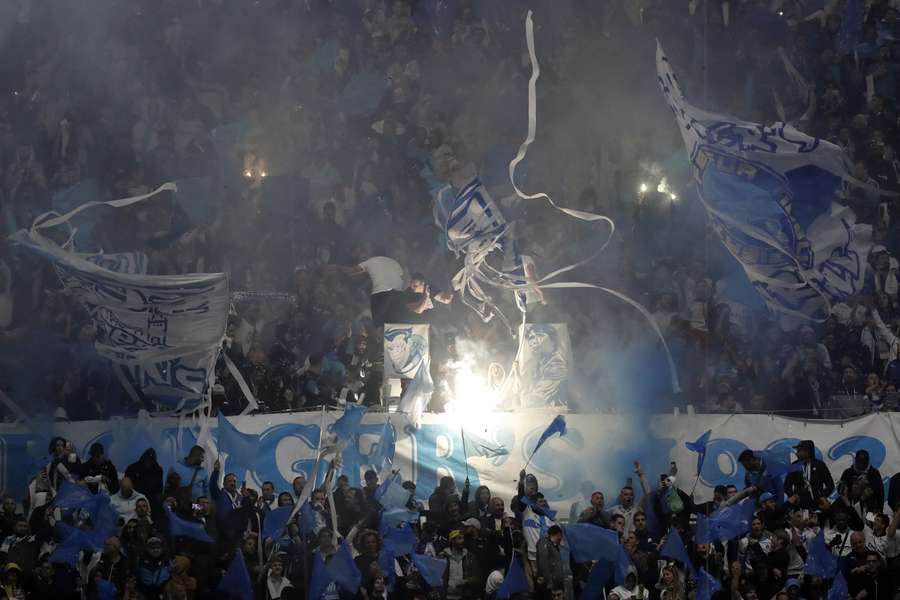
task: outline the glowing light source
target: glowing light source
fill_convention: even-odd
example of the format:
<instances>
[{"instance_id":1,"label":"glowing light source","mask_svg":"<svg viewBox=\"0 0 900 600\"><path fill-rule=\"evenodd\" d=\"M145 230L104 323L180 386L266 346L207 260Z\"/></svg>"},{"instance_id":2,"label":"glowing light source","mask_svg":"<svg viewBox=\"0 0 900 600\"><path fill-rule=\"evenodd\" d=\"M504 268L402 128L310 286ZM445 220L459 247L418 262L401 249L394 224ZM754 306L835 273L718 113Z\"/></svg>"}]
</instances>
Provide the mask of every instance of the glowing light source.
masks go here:
<instances>
[{"instance_id":1,"label":"glowing light source","mask_svg":"<svg viewBox=\"0 0 900 600\"><path fill-rule=\"evenodd\" d=\"M647 192L649 188L648 184L644 183L641 183L639 187L640 194L641 193L645 193Z\"/></svg>"},{"instance_id":2,"label":"glowing light source","mask_svg":"<svg viewBox=\"0 0 900 600\"><path fill-rule=\"evenodd\" d=\"M252 178L253 174L251 170L249 169L248 169L244 171L244 176L247 178Z\"/></svg>"},{"instance_id":3,"label":"glowing light source","mask_svg":"<svg viewBox=\"0 0 900 600\"><path fill-rule=\"evenodd\" d=\"M677 200L678 198L678 197L675 193L671 193L670 195L670 199L673 201Z\"/></svg>"},{"instance_id":4,"label":"glowing light source","mask_svg":"<svg viewBox=\"0 0 900 600\"><path fill-rule=\"evenodd\" d=\"M466 356L459 360L451 362L448 366L452 373L451 401L445 407L446 412L453 415L463 423L471 423L496 409L500 401L499 387L493 379L489 380L488 369L484 364L480 364L473 356Z\"/></svg>"}]
</instances>

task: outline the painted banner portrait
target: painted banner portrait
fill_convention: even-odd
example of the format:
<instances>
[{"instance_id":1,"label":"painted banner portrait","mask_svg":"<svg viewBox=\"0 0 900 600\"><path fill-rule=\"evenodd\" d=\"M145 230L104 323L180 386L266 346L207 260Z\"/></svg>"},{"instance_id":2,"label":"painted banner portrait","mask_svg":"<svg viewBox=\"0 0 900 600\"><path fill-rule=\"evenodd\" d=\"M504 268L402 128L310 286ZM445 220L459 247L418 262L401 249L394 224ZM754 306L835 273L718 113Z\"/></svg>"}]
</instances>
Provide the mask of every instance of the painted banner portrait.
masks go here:
<instances>
[{"instance_id":1,"label":"painted banner portrait","mask_svg":"<svg viewBox=\"0 0 900 600\"><path fill-rule=\"evenodd\" d=\"M572 362L571 345L566 323L550 324L527 323L520 326L519 331L520 340L512 402L519 408L535 408L561 406L567 406L567 384Z\"/></svg>"},{"instance_id":2,"label":"painted banner portrait","mask_svg":"<svg viewBox=\"0 0 900 600\"><path fill-rule=\"evenodd\" d=\"M384 331L384 352L385 378L414 379L421 365L428 364L429 354L429 326L418 324L385 324Z\"/></svg>"}]
</instances>

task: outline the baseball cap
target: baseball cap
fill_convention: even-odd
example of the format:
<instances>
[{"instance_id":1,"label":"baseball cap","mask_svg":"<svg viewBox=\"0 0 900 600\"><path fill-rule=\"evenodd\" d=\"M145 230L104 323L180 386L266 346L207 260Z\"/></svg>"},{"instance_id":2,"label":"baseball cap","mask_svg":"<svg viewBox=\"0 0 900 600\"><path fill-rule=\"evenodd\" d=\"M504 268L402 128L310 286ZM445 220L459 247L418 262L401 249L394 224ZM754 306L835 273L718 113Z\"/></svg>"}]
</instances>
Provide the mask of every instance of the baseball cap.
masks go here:
<instances>
[{"instance_id":1,"label":"baseball cap","mask_svg":"<svg viewBox=\"0 0 900 600\"><path fill-rule=\"evenodd\" d=\"M790 578L786 580L784 588L788 589L792 587L801 587L799 580L795 578Z\"/></svg>"},{"instance_id":2,"label":"baseball cap","mask_svg":"<svg viewBox=\"0 0 900 600\"><path fill-rule=\"evenodd\" d=\"M765 492L759 496L759 502L765 502L769 500L773 500L775 496L771 493L769 492Z\"/></svg>"},{"instance_id":3,"label":"baseball cap","mask_svg":"<svg viewBox=\"0 0 900 600\"><path fill-rule=\"evenodd\" d=\"M481 528L481 523L476 518L472 517L461 522L462 526L473 527L480 530Z\"/></svg>"},{"instance_id":4,"label":"baseball cap","mask_svg":"<svg viewBox=\"0 0 900 600\"><path fill-rule=\"evenodd\" d=\"M452 541L457 538L460 537L458 538L464 537L464 534L459 530L454 530L449 533L449 540Z\"/></svg>"}]
</instances>

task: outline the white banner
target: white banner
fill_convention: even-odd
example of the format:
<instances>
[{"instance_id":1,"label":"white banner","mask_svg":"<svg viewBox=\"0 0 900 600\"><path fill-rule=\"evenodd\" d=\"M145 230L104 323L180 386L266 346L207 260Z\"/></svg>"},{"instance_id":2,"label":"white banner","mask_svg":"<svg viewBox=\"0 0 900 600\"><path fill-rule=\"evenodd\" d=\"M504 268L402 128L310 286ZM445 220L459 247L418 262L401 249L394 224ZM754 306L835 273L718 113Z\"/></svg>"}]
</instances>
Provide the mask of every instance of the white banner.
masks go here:
<instances>
[{"instance_id":1,"label":"white banner","mask_svg":"<svg viewBox=\"0 0 900 600\"><path fill-rule=\"evenodd\" d=\"M567 384L572 362L571 346L566 324L544 324L528 323L520 325L519 330L520 345L516 362L515 385L513 391L513 402L518 401L517 407L525 408L555 407L567 406Z\"/></svg>"},{"instance_id":2,"label":"white banner","mask_svg":"<svg viewBox=\"0 0 900 600\"><path fill-rule=\"evenodd\" d=\"M697 492L698 499L710 499L713 485L733 483L742 487L744 472L736 457L746 448L755 450L794 446L800 439L813 439L818 452L837 478L850 465L855 450L866 449L885 479L900 471L900 413L871 415L843 423L807 422L763 415L647 415L567 414L568 434L552 438L537 452L528 470L534 473L553 507L566 516L572 503L582 499L582 490L602 490L611 506L628 477L634 478L633 460L641 461L649 483L654 486L673 460L679 465L678 486L690 491L697 457L683 446L709 428L713 431ZM486 484L494 494L509 500L514 494L518 475L542 432L558 412L550 409L517 412L493 412L463 415L425 414L417 430L403 414L389 415L397 434L394 468L400 469L404 478L416 480L418 498L427 499L443 475L454 476L460 489L468 474L473 487ZM45 423L46 431L33 432L22 426L0 426L0 471L3 490L20 495L38 467L29 465L29 458L44 452L50 435L62 435L72 440L84 457L93 441L103 443L121 473L150 444L155 446L164 470L174 460L185 455L198 436L199 424L179 435L177 419L156 418L148 425L132 420L117 425L107 422ZM257 489L263 481L272 480L279 491L288 490L295 474L308 473L314 463L322 422L328 428L342 413L305 412L233 417L230 422L243 432L260 435L259 454L254 471L237 475ZM364 417L358 443L345 449L343 467L352 485L359 485L388 414L371 412ZM462 438L463 430L468 448L482 448L483 452L469 452L467 470ZM209 422L215 436L216 420Z\"/></svg>"},{"instance_id":3,"label":"white banner","mask_svg":"<svg viewBox=\"0 0 900 600\"><path fill-rule=\"evenodd\" d=\"M78 299L90 314L97 333L95 344L96 351L121 367L133 386L158 402L174 407L183 405L186 400L198 400L205 394L224 334L230 302L226 274L198 274L174 276L152 276L115 272L64 250L38 233L21 231L11 237L25 248L51 260L67 293Z\"/></svg>"},{"instance_id":4,"label":"white banner","mask_svg":"<svg viewBox=\"0 0 900 600\"><path fill-rule=\"evenodd\" d=\"M414 379L422 363L427 364L430 356L429 341L429 325L415 324L389 324L384 325L384 360L385 378Z\"/></svg>"}]
</instances>

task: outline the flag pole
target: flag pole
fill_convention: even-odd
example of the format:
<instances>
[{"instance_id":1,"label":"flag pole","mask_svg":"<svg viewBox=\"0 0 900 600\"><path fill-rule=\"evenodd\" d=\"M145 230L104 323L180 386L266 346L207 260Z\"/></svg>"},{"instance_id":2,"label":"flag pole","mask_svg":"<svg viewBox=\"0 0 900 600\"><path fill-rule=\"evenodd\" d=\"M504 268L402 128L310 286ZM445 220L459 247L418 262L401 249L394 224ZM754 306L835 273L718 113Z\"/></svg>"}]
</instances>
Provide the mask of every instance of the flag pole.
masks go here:
<instances>
[{"instance_id":1,"label":"flag pole","mask_svg":"<svg viewBox=\"0 0 900 600\"><path fill-rule=\"evenodd\" d=\"M460 429L464 454L464 462L466 474L466 480L468 481L469 477L468 464L467 451L464 432L464 427L460 424Z\"/></svg>"}]
</instances>

